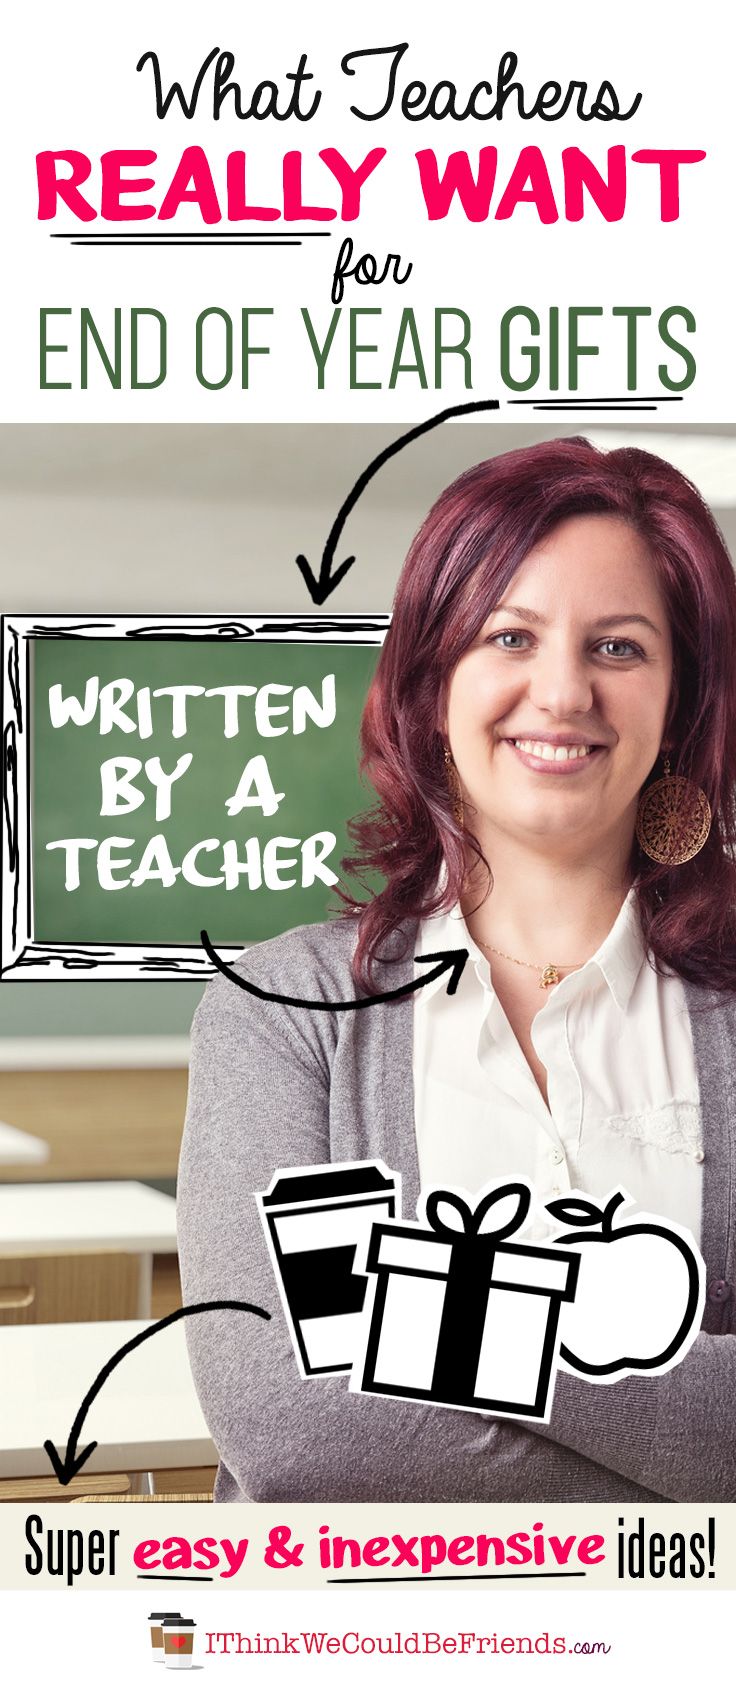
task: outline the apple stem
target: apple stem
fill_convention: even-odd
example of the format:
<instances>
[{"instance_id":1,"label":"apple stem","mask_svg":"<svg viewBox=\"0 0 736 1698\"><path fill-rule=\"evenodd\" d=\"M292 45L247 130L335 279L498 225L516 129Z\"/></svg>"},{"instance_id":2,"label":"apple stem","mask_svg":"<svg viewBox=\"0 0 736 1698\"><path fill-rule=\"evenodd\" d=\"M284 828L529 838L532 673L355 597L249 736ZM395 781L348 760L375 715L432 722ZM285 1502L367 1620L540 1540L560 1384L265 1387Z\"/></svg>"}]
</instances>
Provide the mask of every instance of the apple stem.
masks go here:
<instances>
[{"instance_id":1,"label":"apple stem","mask_svg":"<svg viewBox=\"0 0 736 1698\"><path fill-rule=\"evenodd\" d=\"M623 1193L617 1192L609 1199L601 1216L601 1226L602 1236L608 1240L612 1235L614 1217L619 1207L626 1201Z\"/></svg>"}]
</instances>

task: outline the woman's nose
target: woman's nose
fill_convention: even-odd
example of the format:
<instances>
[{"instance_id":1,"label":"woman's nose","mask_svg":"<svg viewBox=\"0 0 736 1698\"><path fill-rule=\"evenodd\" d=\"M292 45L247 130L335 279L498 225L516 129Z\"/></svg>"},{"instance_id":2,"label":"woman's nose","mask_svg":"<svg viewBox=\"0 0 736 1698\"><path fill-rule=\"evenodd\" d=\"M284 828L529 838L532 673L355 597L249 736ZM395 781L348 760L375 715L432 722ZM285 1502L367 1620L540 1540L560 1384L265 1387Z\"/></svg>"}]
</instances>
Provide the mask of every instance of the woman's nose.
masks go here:
<instances>
[{"instance_id":1,"label":"woman's nose","mask_svg":"<svg viewBox=\"0 0 736 1698\"><path fill-rule=\"evenodd\" d=\"M593 683L585 656L572 647L551 645L541 649L535 658L530 677L530 699L535 707L552 715L560 721L578 714L589 712L593 702Z\"/></svg>"}]
</instances>

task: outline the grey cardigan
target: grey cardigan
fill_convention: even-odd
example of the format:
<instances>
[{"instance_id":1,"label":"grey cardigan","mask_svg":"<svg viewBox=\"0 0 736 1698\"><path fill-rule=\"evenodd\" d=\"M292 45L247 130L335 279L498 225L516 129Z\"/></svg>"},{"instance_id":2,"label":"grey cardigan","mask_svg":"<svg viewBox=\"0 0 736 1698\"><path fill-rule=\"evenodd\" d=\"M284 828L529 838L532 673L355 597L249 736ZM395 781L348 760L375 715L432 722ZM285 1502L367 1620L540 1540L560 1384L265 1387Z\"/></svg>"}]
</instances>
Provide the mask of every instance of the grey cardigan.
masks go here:
<instances>
[{"instance_id":1,"label":"grey cardigan","mask_svg":"<svg viewBox=\"0 0 736 1698\"><path fill-rule=\"evenodd\" d=\"M612 1386L589 1385L563 1373L558 1376L551 1422L543 1427L426 1405L350 1394L344 1378L301 1380L295 1362L254 1200L278 1167L380 1158L403 1175L403 1214L413 1218L419 1186L413 1105L411 997L341 1014L260 1003L219 976L209 985L194 1019L188 1107L179 1178L178 1227L185 1303L238 1298L269 1310L270 1322L230 1310L188 1321L188 1348L200 1400L221 1458L217 1500L310 1501L724 1501L736 1499L736 1322L736 1144L733 1093L736 1074L736 1003L687 990L700 1085L705 1149L702 1248L708 1272L708 1298L702 1331L682 1364L658 1378L629 1378ZM356 924L340 920L301 928L252 948L237 966L263 988L307 999L345 1001L356 995L351 973ZM411 926L395 960L381 968L382 989L410 981L416 930Z\"/></svg>"}]
</instances>

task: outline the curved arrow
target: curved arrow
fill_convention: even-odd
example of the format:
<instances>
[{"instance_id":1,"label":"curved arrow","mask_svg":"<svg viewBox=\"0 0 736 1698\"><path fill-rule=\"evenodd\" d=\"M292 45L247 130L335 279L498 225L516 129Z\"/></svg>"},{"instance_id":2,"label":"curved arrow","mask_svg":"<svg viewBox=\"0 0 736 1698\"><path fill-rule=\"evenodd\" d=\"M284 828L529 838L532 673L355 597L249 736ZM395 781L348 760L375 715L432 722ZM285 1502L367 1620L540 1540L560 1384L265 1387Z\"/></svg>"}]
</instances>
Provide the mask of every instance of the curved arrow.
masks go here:
<instances>
[{"instance_id":1,"label":"curved arrow","mask_svg":"<svg viewBox=\"0 0 736 1698\"><path fill-rule=\"evenodd\" d=\"M211 942L207 933L204 929L200 934L203 949L216 969L241 990L261 1000L288 1006L331 1011L348 1011L398 999L417 990L439 978L445 971L450 973L446 989L448 995L454 995L469 957L466 949L439 952L413 957L416 962L433 962L438 963L429 972L391 990L348 1001L315 1000L295 997L265 990L236 973L220 957Z\"/></svg>"},{"instance_id":2,"label":"curved arrow","mask_svg":"<svg viewBox=\"0 0 736 1698\"><path fill-rule=\"evenodd\" d=\"M355 556L347 557L333 573L332 564L345 522L373 477L389 460L418 438L454 418L485 411L498 410L500 401L492 399L463 404L447 408L405 433L378 454L363 471L340 508L329 534L324 548L318 578L313 572L305 555L297 555L296 561L313 602L320 607L328 599L354 563Z\"/></svg>"},{"instance_id":3,"label":"curved arrow","mask_svg":"<svg viewBox=\"0 0 736 1698\"><path fill-rule=\"evenodd\" d=\"M98 1375L80 1405L71 1427L63 1462L51 1439L44 1441L44 1448L48 1455L57 1478L64 1487L79 1473L97 1446L96 1441L90 1443L77 1455L77 1447L82 1427L92 1404L105 1382L118 1364L144 1341L184 1317L219 1310L237 1310L253 1314L270 1321L271 1315L257 1305L231 1300L224 1300L181 1307L148 1327L114 1353Z\"/></svg>"}]
</instances>

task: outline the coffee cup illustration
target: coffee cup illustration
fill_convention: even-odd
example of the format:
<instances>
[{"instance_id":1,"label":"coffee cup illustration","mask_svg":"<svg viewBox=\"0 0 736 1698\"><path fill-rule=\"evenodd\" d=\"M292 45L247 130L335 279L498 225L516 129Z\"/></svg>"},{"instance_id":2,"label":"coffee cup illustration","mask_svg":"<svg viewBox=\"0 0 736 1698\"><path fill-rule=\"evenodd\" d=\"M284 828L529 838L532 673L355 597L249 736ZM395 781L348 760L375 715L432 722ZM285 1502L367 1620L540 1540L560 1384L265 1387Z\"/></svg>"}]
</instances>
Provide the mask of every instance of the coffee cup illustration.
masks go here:
<instances>
[{"instance_id":1,"label":"coffee cup illustration","mask_svg":"<svg viewBox=\"0 0 736 1698\"><path fill-rule=\"evenodd\" d=\"M369 1279L354 1269L357 1248L375 1222L389 1223L400 1209L400 1177L379 1160L276 1170L269 1190L256 1196L285 1315L302 1378L350 1372L362 1329L362 1314Z\"/></svg>"},{"instance_id":2,"label":"coffee cup illustration","mask_svg":"<svg viewBox=\"0 0 736 1698\"><path fill-rule=\"evenodd\" d=\"M163 1623L164 1659L166 1668L192 1668L195 1620L178 1616L166 1619Z\"/></svg>"},{"instance_id":3,"label":"coffee cup illustration","mask_svg":"<svg viewBox=\"0 0 736 1698\"><path fill-rule=\"evenodd\" d=\"M155 1612L148 1616L150 1627L152 1654L152 1659L157 1662L164 1662L164 1649L163 1628L162 1624L173 1619L179 1619L179 1613L171 1610L166 1612Z\"/></svg>"}]
</instances>

